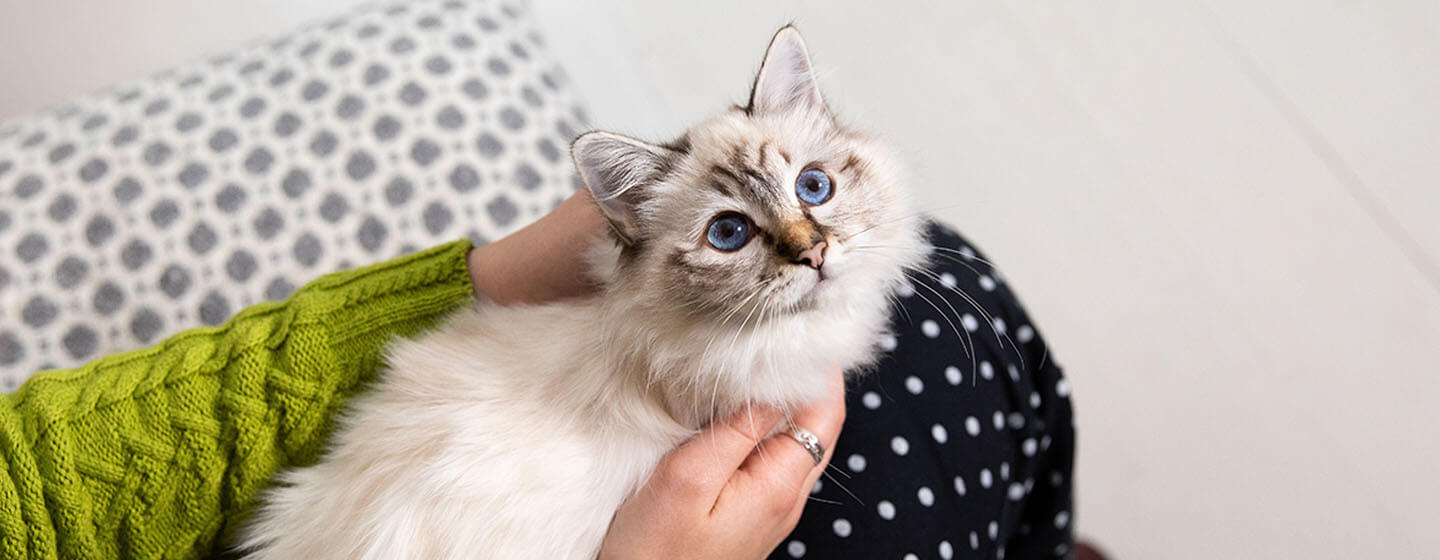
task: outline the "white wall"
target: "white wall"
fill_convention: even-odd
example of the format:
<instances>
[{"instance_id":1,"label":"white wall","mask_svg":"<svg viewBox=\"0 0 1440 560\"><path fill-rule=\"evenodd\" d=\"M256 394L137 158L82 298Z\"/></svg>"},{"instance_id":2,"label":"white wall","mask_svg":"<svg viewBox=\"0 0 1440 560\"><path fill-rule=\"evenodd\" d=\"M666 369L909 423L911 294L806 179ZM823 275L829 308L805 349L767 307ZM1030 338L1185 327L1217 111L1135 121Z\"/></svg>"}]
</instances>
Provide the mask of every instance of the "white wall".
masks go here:
<instances>
[{"instance_id":1,"label":"white wall","mask_svg":"<svg viewBox=\"0 0 1440 560\"><path fill-rule=\"evenodd\" d=\"M676 134L690 121L743 97L768 36L782 23L797 20L815 54L829 99L850 120L887 134L907 155L920 196L937 214L975 239L1009 272L1072 377L1080 432L1078 528L1122 558L1431 557L1440 546L1434 498L1440 495L1440 374L1440 114L1440 6L1430 0L1368 2L1277 0L1113 0L1102 2L687 2L637 0L615 3L536 0L538 15L589 104L596 125L656 139ZM120 80L137 77L340 11L358 0L130 0L123 2L0 0L0 119Z\"/></svg>"}]
</instances>

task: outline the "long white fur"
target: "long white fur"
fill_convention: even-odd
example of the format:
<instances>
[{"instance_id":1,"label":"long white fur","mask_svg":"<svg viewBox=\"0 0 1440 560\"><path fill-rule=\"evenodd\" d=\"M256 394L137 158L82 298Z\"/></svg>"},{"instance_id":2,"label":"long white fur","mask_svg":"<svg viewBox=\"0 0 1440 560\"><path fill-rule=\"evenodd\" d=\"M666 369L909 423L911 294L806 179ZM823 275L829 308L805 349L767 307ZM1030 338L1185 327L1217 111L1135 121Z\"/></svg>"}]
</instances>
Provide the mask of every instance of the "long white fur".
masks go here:
<instances>
[{"instance_id":1,"label":"long white fur","mask_svg":"<svg viewBox=\"0 0 1440 560\"><path fill-rule=\"evenodd\" d=\"M824 264L829 278L820 283L808 266L790 266L766 289L722 314L683 309L665 296L663 261L630 263L636 273L626 274L619 244L608 238L590 248L586 257L603 289L594 297L542 305L507 307L483 301L461 311L441 327L414 340L399 340L388 350L388 368L371 391L355 399L324 458L314 466L283 473L238 543L252 560L509 558L513 559L589 559L595 556L615 510L645 481L661 457L714 418L756 401L792 409L822 396L826 370L863 366L875 358L875 342L888 325L888 297L923 255L919 229L888 156L871 138L831 129L822 104L795 110L791 107L748 116L732 110L690 129L695 162L724 161L724 146L766 139L794 154L789 179L808 161L821 161L844 150L865 155L870 185L839 185L848 203L813 207L816 219L838 223ZM679 171L652 195L675 203L648 208L646 219L674 230L648 241L668 249L703 242L703 209L731 204L686 183L707 171L697 163ZM759 253L726 255L696 248L696 258L765 258ZM790 39L782 29L769 55ZM759 87L772 78L767 61Z\"/></svg>"}]
</instances>

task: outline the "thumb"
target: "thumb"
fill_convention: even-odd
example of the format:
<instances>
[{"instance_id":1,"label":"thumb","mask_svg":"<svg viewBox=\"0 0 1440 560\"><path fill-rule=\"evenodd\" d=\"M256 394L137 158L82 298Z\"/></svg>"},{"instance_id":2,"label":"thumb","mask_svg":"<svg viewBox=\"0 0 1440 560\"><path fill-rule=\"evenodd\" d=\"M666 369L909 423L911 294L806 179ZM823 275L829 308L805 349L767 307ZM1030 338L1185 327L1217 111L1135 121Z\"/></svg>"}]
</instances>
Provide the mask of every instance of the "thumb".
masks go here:
<instances>
[{"instance_id":1,"label":"thumb","mask_svg":"<svg viewBox=\"0 0 1440 560\"><path fill-rule=\"evenodd\" d=\"M757 444L768 436L785 416L781 411L773 407L761 405L752 405L708 426L696 436L668 454L657 467L652 479L683 492L702 503L707 510L736 470L750 455Z\"/></svg>"}]
</instances>

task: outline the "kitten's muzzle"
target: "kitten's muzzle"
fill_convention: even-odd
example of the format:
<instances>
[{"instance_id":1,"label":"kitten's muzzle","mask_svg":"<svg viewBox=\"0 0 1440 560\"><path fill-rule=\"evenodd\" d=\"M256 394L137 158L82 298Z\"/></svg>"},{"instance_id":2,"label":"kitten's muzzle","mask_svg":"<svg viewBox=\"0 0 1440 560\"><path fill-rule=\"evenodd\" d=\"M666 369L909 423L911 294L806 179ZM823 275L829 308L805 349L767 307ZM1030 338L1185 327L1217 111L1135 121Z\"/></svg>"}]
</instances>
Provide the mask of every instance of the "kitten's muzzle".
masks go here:
<instances>
[{"instance_id":1,"label":"kitten's muzzle","mask_svg":"<svg viewBox=\"0 0 1440 560\"><path fill-rule=\"evenodd\" d=\"M788 224L780 233L776 248L781 255L789 258L792 263L808 266L819 271L823 265L825 252L827 248L826 236L818 225L811 220L796 220Z\"/></svg>"},{"instance_id":2,"label":"kitten's muzzle","mask_svg":"<svg viewBox=\"0 0 1440 560\"><path fill-rule=\"evenodd\" d=\"M824 255L828 245L823 240L808 249L801 251L792 262L808 266L816 270L820 270L824 262Z\"/></svg>"}]
</instances>

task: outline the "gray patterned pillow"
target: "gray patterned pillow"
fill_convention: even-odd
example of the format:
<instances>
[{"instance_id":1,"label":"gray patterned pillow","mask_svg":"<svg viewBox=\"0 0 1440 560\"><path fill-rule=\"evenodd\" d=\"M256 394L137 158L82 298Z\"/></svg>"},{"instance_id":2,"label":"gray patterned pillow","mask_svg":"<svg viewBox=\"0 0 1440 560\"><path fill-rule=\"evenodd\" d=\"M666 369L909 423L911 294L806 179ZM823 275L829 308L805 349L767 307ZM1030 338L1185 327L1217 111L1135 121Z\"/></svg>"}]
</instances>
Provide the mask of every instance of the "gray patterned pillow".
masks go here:
<instances>
[{"instance_id":1,"label":"gray patterned pillow","mask_svg":"<svg viewBox=\"0 0 1440 560\"><path fill-rule=\"evenodd\" d=\"M575 188L566 148L586 119L522 6L478 0L417 2L366 9L306 30L36 115L0 123L0 389L9 391L38 369L74 366L101 355L148 345L187 327L219 324L245 305L285 297L298 286L325 272L375 262L466 235L480 242L503 235L544 213Z\"/></svg>"}]
</instances>

